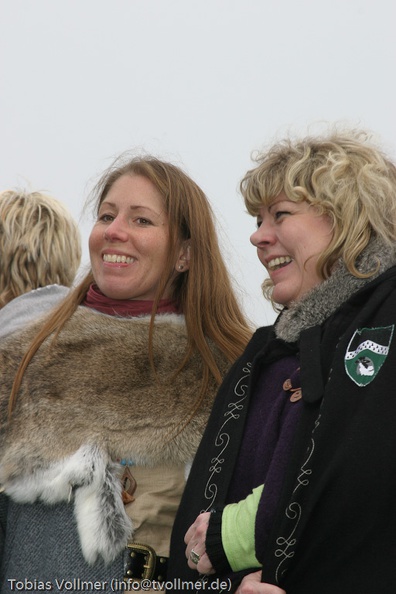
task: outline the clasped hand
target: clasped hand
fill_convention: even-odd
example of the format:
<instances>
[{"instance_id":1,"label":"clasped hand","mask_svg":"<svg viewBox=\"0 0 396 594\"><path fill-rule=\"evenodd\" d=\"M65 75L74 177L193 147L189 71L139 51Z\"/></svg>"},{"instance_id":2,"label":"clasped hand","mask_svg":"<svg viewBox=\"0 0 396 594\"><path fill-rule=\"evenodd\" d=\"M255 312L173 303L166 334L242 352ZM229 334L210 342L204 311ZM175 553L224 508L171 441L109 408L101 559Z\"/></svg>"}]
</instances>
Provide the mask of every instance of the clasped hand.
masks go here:
<instances>
[{"instance_id":1,"label":"clasped hand","mask_svg":"<svg viewBox=\"0 0 396 594\"><path fill-rule=\"evenodd\" d=\"M262 573L260 569L260 571L247 575L242 581L235 594L286 594L286 591L274 585L266 583L261 582Z\"/></svg>"},{"instance_id":2,"label":"clasped hand","mask_svg":"<svg viewBox=\"0 0 396 594\"><path fill-rule=\"evenodd\" d=\"M216 573L206 552L206 536L209 523L210 512L206 512L199 515L195 521L190 527L185 535L184 541L186 545L186 556L189 567L198 571L199 573L208 575ZM242 581L235 594L287 594L284 590L274 585L261 582L261 569L260 571L247 575Z\"/></svg>"},{"instance_id":3,"label":"clasped hand","mask_svg":"<svg viewBox=\"0 0 396 594\"><path fill-rule=\"evenodd\" d=\"M194 523L190 527L186 533L184 540L186 544L186 555L189 567L196 570L200 573L209 575L214 573L214 569L210 560L206 552L206 535L208 527L210 515L210 512L204 512L198 516Z\"/></svg>"}]
</instances>

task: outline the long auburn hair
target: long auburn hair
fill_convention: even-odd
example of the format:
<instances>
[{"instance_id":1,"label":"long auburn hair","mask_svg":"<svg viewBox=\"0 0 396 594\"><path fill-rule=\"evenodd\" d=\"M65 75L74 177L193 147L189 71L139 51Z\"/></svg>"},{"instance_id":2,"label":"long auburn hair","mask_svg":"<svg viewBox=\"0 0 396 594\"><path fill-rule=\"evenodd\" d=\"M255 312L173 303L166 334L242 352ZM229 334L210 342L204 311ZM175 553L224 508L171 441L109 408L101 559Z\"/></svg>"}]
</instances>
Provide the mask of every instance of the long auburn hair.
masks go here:
<instances>
[{"instance_id":1,"label":"long auburn hair","mask_svg":"<svg viewBox=\"0 0 396 594\"><path fill-rule=\"evenodd\" d=\"M202 383L194 410L190 412L189 420L200 406L211 376L220 384L222 377L207 339L212 341L231 363L243 352L252 332L236 298L228 272L220 251L212 209L206 196L196 183L178 167L151 156L135 157L126 161L122 155L102 176L94 189L90 203L94 200L96 213L114 183L123 175L141 175L148 179L162 195L169 224L169 246L167 264L163 271L154 302L151 316L148 349L150 362L154 372L153 343L154 323L159 301L173 274L180 242L188 240L190 247L190 261L189 270L179 274L173 284L173 296L185 318L188 341L188 350L174 373L179 373L197 351L201 355L203 367ZM24 355L16 374L9 402L9 414L11 415L25 370L43 342L53 333L55 340L65 324L83 301L94 278L91 269L84 278L49 316Z\"/></svg>"}]
</instances>

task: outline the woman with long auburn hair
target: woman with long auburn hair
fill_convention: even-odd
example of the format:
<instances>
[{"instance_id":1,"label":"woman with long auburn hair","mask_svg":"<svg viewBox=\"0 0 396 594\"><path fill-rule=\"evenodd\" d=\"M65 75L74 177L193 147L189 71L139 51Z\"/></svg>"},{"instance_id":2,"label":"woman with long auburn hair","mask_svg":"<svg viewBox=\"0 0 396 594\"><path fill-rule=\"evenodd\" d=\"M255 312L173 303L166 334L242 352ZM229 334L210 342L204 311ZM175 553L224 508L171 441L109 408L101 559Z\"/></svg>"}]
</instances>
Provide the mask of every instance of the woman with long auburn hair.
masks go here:
<instances>
[{"instance_id":1,"label":"woman with long auburn hair","mask_svg":"<svg viewBox=\"0 0 396 594\"><path fill-rule=\"evenodd\" d=\"M0 483L3 491L0 501L0 559L1 592L11 591L12 580L23 575L53 585L56 580L165 580L170 533L189 467L201 437L218 385L230 365L242 352L252 333L238 304L219 246L212 211L204 192L178 167L150 156L118 159L99 181L94 190L96 219L89 240L91 269L82 280L53 311L3 339L0 348Z\"/></svg>"}]
</instances>

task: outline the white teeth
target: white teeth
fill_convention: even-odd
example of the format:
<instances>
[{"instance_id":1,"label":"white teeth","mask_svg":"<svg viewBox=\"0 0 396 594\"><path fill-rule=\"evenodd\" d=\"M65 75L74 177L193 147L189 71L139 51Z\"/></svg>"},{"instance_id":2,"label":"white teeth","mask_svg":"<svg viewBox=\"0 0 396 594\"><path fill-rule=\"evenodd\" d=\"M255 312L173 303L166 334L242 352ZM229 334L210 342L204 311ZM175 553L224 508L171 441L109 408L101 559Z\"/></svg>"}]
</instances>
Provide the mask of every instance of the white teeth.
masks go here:
<instances>
[{"instance_id":1,"label":"white teeth","mask_svg":"<svg viewBox=\"0 0 396 594\"><path fill-rule=\"evenodd\" d=\"M275 258L268 263L268 268L271 270L275 270L282 266L291 262L292 260L293 259L288 256L283 256Z\"/></svg>"},{"instance_id":2,"label":"white teeth","mask_svg":"<svg viewBox=\"0 0 396 594\"><path fill-rule=\"evenodd\" d=\"M103 261L105 262L118 263L126 263L128 264L135 260L134 259L130 257L128 257L124 255L108 254L104 254L103 257Z\"/></svg>"}]
</instances>

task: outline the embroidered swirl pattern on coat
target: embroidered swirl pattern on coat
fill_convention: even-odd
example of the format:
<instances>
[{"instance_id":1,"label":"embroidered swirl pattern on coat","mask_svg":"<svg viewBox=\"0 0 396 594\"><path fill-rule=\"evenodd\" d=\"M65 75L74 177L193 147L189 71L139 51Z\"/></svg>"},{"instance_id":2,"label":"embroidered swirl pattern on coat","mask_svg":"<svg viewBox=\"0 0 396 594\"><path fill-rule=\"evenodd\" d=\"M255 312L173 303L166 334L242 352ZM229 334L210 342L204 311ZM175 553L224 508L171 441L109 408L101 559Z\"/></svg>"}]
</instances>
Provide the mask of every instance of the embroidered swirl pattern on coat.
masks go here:
<instances>
[{"instance_id":1,"label":"embroidered swirl pattern on coat","mask_svg":"<svg viewBox=\"0 0 396 594\"><path fill-rule=\"evenodd\" d=\"M242 369L243 374L236 383L234 388L233 393L238 399L228 404L228 409L224 414L224 420L215 438L214 442L216 448L220 448L220 452L215 457L211 459L209 470L210 475L205 486L204 495L209 502L205 509L201 510L201 513L207 511L213 506L217 496L218 491L218 487L214 478L221 472L225 459L224 454L230 442L230 434L225 429L231 421L237 421L240 417L240 412L243 408L247 393L248 382L246 381L251 373L252 363L248 361Z\"/></svg>"},{"instance_id":2,"label":"embroidered swirl pattern on coat","mask_svg":"<svg viewBox=\"0 0 396 594\"><path fill-rule=\"evenodd\" d=\"M301 505L297 500L297 495L303 487L308 487L312 473L312 469L308 466L315 449L315 441L313 436L319 425L321 414L319 414L312 432L311 443L307 450L307 455L300 469L300 472L297 478L297 483L293 491L294 498L287 507L285 511L285 515L292 524L289 535L285 537L281 536L276 539L276 544L279 548L275 549L275 557L280 558L280 562L276 568L275 575L277 584L279 582L279 578L286 569L283 569L283 564L294 556L297 539L295 535L303 513L303 509Z\"/></svg>"}]
</instances>

